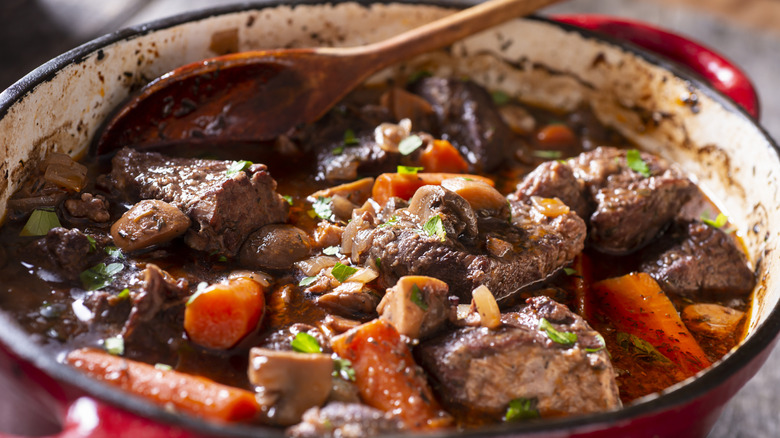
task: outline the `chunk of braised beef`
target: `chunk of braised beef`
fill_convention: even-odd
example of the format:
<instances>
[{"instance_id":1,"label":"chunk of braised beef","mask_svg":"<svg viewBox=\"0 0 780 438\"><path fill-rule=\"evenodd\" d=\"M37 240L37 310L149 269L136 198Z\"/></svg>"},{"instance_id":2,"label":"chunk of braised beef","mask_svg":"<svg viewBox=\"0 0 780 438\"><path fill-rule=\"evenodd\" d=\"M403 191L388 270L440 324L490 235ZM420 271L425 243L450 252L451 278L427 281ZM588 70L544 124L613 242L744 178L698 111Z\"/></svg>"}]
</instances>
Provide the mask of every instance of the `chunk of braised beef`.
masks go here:
<instances>
[{"instance_id":1,"label":"chunk of braised beef","mask_svg":"<svg viewBox=\"0 0 780 438\"><path fill-rule=\"evenodd\" d=\"M94 195L90 193L81 193L79 197L74 199L69 199L64 202L65 209L73 218L84 218L97 223L104 223L110 221L109 205L108 201L101 195Z\"/></svg>"},{"instance_id":2,"label":"chunk of braised beef","mask_svg":"<svg viewBox=\"0 0 780 438\"><path fill-rule=\"evenodd\" d=\"M660 234L677 215L683 205L692 198L697 188L677 167L654 155L644 152L640 154L641 162L648 167L649 177L632 169L627 158L628 151L614 148L601 147L591 152L584 153L568 162L577 178L583 181L589 197L595 202L596 206L589 219L589 242L600 251L615 254L629 253L646 245Z\"/></svg>"},{"instance_id":3,"label":"chunk of braised beef","mask_svg":"<svg viewBox=\"0 0 780 438\"><path fill-rule=\"evenodd\" d=\"M734 298L745 299L755 287L755 277L748 265L746 257L731 237L722 230L698 221L676 221L661 240L643 253L643 261L639 270L649 273L659 284L665 292L696 300L716 299L725 301Z\"/></svg>"},{"instance_id":4,"label":"chunk of braised beef","mask_svg":"<svg viewBox=\"0 0 780 438\"><path fill-rule=\"evenodd\" d=\"M148 264L142 274L142 283L140 289L131 293L132 301L132 308L122 332L125 344L125 352L128 357L155 363L175 363L177 346L182 342L184 309L189 293L187 281L183 279L177 280L154 264Z\"/></svg>"},{"instance_id":5,"label":"chunk of braised beef","mask_svg":"<svg viewBox=\"0 0 780 438\"><path fill-rule=\"evenodd\" d=\"M248 234L266 224L285 222L290 205L276 191L276 184L264 164L253 164L240 171L231 168L236 162L212 160L168 157L155 152L141 152L123 147L112 160L111 184L114 190L121 192L127 200L156 199L171 203L189 216L193 223L185 236L185 242L194 249L231 256L235 255Z\"/></svg>"},{"instance_id":6,"label":"chunk of braised beef","mask_svg":"<svg viewBox=\"0 0 780 438\"><path fill-rule=\"evenodd\" d=\"M21 256L25 259L54 272L64 280L79 281L79 277L82 272L100 261L105 255L102 251L98 251L95 245L86 234L77 229L67 229L60 226L52 229L43 237L34 242L29 252Z\"/></svg>"},{"instance_id":7,"label":"chunk of braised beef","mask_svg":"<svg viewBox=\"0 0 780 438\"><path fill-rule=\"evenodd\" d=\"M365 264L370 261L378 266L383 287L391 287L399 278L409 275L424 275L440 279L449 285L451 293L467 301L471 300L471 291L481 285L486 285L500 301L522 287L546 278L571 261L583 249L586 232L584 222L572 212L549 215L531 204L512 202L512 222L497 218L481 217L474 223L475 215L470 206L461 196L442 187L431 189L424 187L417 191L409 207L396 210L392 220L372 227L371 221L360 221L364 226L359 231L344 235L352 241L343 243L342 249L351 252L351 257ZM438 214L442 228L436 233L436 226L426 228L426 224ZM422 217L412 212L412 205L416 206L414 211L422 213Z\"/></svg>"},{"instance_id":8,"label":"chunk of braised beef","mask_svg":"<svg viewBox=\"0 0 780 438\"><path fill-rule=\"evenodd\" d=\"M348 282L340 285L333 290L318 296L315 300L318 306L327 310L328 312L351 319L366 321L373 319L376 315L376 309L381 299L378 293L366 288L361 283L353 282Z\"/></svg>"},{"instance_id":9,"label":"chunk of braised beef","mask_svg":"<svg viewBox=\"0 0 780 438\"><path fill-rule=\"evenodd\" d=\"M455 79L428 77L413 84L412 91L421 96L429 102L435 111L437 125L431 132L435 137L448 140L457 147L473 169L479 171L490 171L501 165L510 149L507 145L511 143L514 137L511 130L505 123L488 92L474 82Z\"/></svg>"},{"instance_id":10,"label":"chunk of braised beef","mask_svg":"<svg viewBox=\"0 0 780 438\"><path fill-rule=\"evenodd\" d=\"M465 327L421 344L417 349L423 367L428 371L443 402L456 412L464 408L496 420L502 418L512 400L523 399L530 401L541 417L581 414L611 410L621 406L614 372L600 337L584 320L564 306L546 297L533 297L515 311L503 314L501 318L502 325L493 330L482 327ZM543 319L556 331L574 337L570 342L562 343L547 332L542 324Z\"/></svg>"},{"instance_id":11,"label":"chunk of braised beef","mask_svg":"<svg viewBox=\"0 0 780 438\"><path fill-rule=\"evenodd\" d=\"M401 421L389 414L363 404L332 402L321 408L316 407L308 410L304 413L301 423L287 429L285 433L287 437L302 438L329 437L355 438L368 437L402 432L405 428Z\"/></svg>"},{"instance_id":12,"label":"chunk of braised beef","mask_svg":"<svg viewBox=\"0 0 780 438\"><path fill-rule=\"evenodd\" d=\"M696 186L677 168L659 157L641 152L638 159L632 159L632 165L638 168L647 166L647 174L634 169L629 165L626 150L609 147L601 147L589 152L585 152L565 163L551 162L544 163L526 176L512 196L519 200L527 200L532 196L557 197L576 211L588 224L588 244L602 252L619 255L633 252L645 246L659 236L679 213L681 209L697 192Z\"/></svg>"}]
</instances>

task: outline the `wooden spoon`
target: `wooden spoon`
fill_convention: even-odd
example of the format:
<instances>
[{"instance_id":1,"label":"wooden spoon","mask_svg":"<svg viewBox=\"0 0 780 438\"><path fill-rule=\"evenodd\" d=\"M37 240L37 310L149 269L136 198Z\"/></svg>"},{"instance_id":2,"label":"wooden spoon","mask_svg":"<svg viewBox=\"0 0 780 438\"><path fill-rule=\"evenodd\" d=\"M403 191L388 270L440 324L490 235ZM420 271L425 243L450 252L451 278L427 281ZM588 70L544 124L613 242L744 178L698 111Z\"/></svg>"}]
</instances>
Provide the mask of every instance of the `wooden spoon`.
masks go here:
<instances>
[{"instance_id":1,"label":"wooden spoon","mask_svg":"<svg viewBox=\"0 0 780 438\"><path fill-rule=\"evenodd\" d=\"M166 142L187 139L246 141L268 140L284 133L301 123L310 123L321 117L336 103L371 75L388 66L420 54L447 46L463 38L518 16L525 15L559 0L490 0L381 42L357 47L289 49L244 52L222 56L183 66L152 81L120 108L104 125L93 146L95 153L102 154L123 146Z\"/></svg>"}]
</instances>

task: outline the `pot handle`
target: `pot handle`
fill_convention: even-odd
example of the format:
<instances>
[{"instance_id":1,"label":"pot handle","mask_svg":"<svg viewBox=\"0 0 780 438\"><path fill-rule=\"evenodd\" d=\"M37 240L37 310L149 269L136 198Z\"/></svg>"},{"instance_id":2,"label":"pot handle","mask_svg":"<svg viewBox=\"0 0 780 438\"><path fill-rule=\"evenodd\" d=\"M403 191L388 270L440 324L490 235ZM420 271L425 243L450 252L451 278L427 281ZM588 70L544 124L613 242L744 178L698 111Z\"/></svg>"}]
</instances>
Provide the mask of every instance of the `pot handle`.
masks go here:
<instances>
[{"instance_id":1,"label":"pot handle","mask_svg":"<svg viewBox=\"0 0 780 438\"><path fill-rule=\"evenodd\" d=\"M625 40L658 54L689 68L702 77L716 89L729 97L755 119L759 119L760 105L756 90L747 75L730 61L711 49L691 40L650 25L646 23L609 16L585 14L574 14L570 15L551 15L553 20L583 28Z\"/></svg>"}]
</instances>

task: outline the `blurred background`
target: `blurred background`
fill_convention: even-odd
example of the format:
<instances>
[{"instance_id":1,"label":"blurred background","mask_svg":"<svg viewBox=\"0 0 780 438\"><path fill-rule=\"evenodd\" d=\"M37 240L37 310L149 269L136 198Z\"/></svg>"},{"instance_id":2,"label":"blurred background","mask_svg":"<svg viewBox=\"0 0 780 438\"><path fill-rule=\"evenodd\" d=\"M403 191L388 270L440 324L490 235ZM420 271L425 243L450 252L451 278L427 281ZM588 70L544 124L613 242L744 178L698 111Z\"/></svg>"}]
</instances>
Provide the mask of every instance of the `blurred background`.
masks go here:
<instances>
[{"instance_id":1,"label":"blurred background","mask_svg":"<svg viewBox=\"0 0 780 438\"><path fill-rule=\"evenodd\" d=\"M657 25L712 47L741 67L754 82L761 102L761 123L775 139L780 139L780 88L776 83L780 78L780 0L571 0L545 10L542 15L556 13L598 13L637 19ZM0 91L6 88L49 59L104 33L191 10L236 3L236 0L0 0ZM726 407L709 438L774 438L780 436L780 349L776 349L761 371Z\"/></svg>"}]
</instances>

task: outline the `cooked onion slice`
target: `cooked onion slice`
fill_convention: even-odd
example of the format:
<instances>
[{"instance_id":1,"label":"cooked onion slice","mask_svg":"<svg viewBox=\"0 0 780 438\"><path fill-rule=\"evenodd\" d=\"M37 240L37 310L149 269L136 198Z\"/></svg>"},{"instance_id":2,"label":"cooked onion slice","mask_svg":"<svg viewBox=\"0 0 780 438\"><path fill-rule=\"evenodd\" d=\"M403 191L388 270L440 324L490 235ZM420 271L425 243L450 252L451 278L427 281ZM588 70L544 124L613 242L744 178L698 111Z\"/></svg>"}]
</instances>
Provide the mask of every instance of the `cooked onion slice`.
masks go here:
<instances>
[{"instance_id":1,"label":"cooked onion slice","mask_svg":"<svg viewBox=\"0 0 780 438\"><path fill-rule=\"evenodd\" d=\"M491 291L486 286L481 285L472 292L473 302L481 319L481 326L493 329L501 325L500 317L501 317L500 311L496 301Z\"/></svg>"},{"instance_id":2,"label":"cooked onion slice","mask_svg":"<svg viewBox=\"0 0 780 438\"><path fill-rule=\"evenodd\" d=\"M567 205L557 198L544 198L536 196L532 196L531 201L536 209L541 213L550 218L554 218L569 213L570 209Z\"/></svg>"},{"instance_id":3,"label":"cooked onion slice","mask_svg":"<svg viewBox=\"0 0 780 438\"><path fill-rule=\"evenodd\" d=\"M53 153L48 156L44 162L45 173L43 178L47 181L62 187L70 191L77 192L81 191L86 184L87 168L83 165L74 161L69 155L60 153Z\"/></svg>"}]
</instances>

